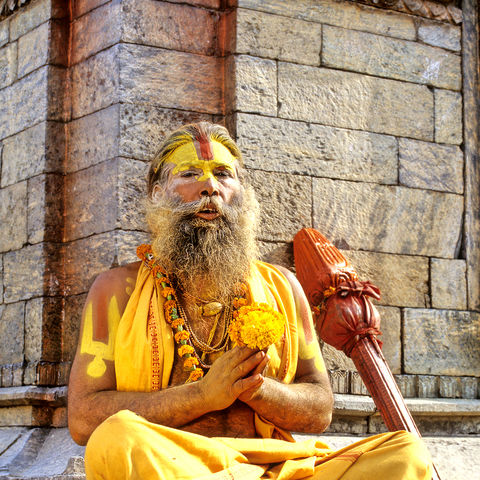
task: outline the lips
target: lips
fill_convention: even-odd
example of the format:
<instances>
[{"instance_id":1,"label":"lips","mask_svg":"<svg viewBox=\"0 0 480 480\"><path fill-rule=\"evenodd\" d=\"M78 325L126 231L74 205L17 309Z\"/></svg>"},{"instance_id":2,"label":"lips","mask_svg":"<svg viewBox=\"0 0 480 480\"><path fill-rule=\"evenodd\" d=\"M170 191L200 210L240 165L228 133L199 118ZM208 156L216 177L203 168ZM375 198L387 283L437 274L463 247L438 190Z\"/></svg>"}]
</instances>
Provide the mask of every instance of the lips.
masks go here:
<instances>
[{"instance_id":1,"label":"lips","mask_svg":"<svg viewBox=\"0 0 480 480\"><path fill-rule=\"evenodd\" d=\"M203 219L208 220L212 220L220 216L220 214L217 209L214 205L210 204L205 208L196 213L196 216Z\"/></svg>"}]
</instances>

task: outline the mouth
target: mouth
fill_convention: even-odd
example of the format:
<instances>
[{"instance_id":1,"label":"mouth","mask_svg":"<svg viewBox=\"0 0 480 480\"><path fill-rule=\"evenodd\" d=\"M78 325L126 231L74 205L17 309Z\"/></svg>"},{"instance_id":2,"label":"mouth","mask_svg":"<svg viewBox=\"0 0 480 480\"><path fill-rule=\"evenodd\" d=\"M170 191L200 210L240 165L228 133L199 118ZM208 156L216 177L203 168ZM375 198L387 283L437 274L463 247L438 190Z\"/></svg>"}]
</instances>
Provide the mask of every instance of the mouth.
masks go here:
<instances>
[{"instance_id":1,"label":"mouth","mask_svg":"<svg viewBox=\"0 0 480 480\"><path fill-rule=\"evenodd\" d=\"M220 213L219 212L215 206L210 204L210 205L196 213L195 216L206 220L213 220L219 217Z\"/></svg>"}]
</instances>

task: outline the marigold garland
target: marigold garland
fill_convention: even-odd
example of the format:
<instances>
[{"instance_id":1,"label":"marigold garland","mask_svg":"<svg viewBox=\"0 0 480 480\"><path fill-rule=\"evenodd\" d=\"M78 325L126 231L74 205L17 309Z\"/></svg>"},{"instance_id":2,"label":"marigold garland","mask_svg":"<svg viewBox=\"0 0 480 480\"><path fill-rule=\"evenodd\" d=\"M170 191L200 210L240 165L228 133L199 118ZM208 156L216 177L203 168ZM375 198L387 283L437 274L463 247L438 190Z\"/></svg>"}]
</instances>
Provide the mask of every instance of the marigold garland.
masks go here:
<instances>
[{"instance_id":1,"label":"marigold garland","mask_svg":"<svg viewBox=\"0 0 480 480\"><path fill-rule=\"evenodd\" d=\"M262 350L276 342L284 334L285 320L283 315L275 310L266 303L255 304L248 306L243 306L238 310L238 314L230 326L229 331L231 340L236 344L242 346L246 346L252 349L257 349Z\"/></svg>"}]
</instances>

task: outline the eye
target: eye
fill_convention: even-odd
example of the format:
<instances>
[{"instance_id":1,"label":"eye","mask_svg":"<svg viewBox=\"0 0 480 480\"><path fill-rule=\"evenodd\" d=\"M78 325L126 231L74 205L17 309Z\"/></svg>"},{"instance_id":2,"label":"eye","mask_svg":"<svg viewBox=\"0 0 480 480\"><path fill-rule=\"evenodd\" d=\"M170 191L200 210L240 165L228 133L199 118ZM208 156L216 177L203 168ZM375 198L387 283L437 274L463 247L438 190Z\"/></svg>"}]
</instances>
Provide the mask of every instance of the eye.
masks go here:
<instances>
[{"instance_id":1,"label":"eye","mask_svg":"<svg viewBox=\"0 0 480 480\"><path fill-rule=\"evenodd\" d=\"M197 172L189 170L190 171L186 171L182 172L180 176L183 178L188 178L197 176L198 174Z\"/></svg>"},{"instance_id":2,"label":"eye","mask_svg":"<svg viewBox=\"0 0 480 480\"><path fill-rule=\"evenodd\" d=\"M221 169L223 170L216 170L215 172L215 176L218 177L223 177L227 178L232 176L230 171L225 169Z\"/></svg>"}]
</instances>

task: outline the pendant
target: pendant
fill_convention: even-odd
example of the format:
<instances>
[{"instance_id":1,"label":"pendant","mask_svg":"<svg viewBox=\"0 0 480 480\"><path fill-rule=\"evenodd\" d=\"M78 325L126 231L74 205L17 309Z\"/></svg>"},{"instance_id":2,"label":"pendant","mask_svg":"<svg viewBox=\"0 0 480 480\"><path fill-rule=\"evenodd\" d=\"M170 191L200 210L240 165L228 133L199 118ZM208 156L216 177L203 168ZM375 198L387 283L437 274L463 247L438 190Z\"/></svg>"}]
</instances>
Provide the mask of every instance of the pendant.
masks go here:
<instances>
[{"instance_id":1,"label":"pendant","mask_svg":"<svg viewBox=\"0 0 480 480\"><path fill-rule=\"evenodd\" d=\"M223 309L223 305L219 302L211 302L199 307L198 306L201 315L207 317L214 316L220 313Z\"/></svg>"}]
</instances>

